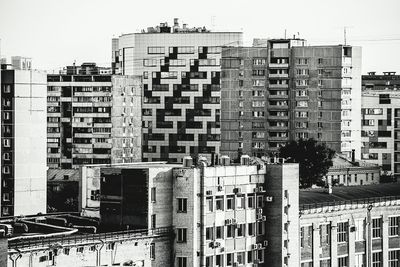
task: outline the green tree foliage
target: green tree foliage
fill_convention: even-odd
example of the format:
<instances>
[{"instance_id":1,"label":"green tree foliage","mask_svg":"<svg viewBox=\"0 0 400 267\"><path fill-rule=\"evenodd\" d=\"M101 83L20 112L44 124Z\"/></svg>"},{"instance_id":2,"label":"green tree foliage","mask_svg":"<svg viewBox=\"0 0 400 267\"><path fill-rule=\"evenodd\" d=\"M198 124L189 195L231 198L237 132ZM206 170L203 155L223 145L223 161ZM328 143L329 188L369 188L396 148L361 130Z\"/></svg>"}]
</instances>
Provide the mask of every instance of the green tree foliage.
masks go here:
<instances>
[{"instance_id":1,"label":"green tree foliage","mask_svg":"<svg viewBox=\"0 0 400 267\"><path fill-rule=\"evenodd\" d=\"M288 142L284 147L281 147L279 151L279 156L286 159L287 162L294 162L299 163L299 173L300 179L299 183L301 188L308 188L315 184L321 186L325 184L322 178L328 171L332 164L332 159L335 153L335 151L329 148L323 143L319 143L313 139L301 140Z\"/></svg>"}]
</instances>

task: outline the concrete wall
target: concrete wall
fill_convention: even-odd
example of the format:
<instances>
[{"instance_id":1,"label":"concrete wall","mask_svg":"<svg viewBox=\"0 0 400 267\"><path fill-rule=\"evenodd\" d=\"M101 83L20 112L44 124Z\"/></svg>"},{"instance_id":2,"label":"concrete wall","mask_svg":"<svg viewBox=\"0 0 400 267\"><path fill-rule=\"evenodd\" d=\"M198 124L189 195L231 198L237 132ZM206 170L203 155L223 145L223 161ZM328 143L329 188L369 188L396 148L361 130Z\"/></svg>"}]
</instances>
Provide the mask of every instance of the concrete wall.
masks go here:
<instances>
[{"instance_id":1,"label":"concrete wall","mask_svg":"<svg viewBox=\"0 0 400 267\"><path fill-rule=\"evenodd\" d=\"M112 124L111 135L112 139L111 152L111 159L112 163L125 163L141 161L142 153L142 100L141 96L142 82L141 77L129 76L112 76L112 103L111 120Z\"/></svg>"},{"instance_id":2,"label":"concrete wall","mask_svg":"<svg viewBox=\"0 0 400 267\"><path fill-rule=\"evenodd\" d=\"M46 183L47 177L46 168L46 144L47 140L46 119L47 87L46 76L45 72L33 71L15 70L15 97L14 101L15 105L14 119L15 127L15 149L14 153L15 165L15 178L14 215L26 215L46 212Z\"/></svg>"}]
</instances>

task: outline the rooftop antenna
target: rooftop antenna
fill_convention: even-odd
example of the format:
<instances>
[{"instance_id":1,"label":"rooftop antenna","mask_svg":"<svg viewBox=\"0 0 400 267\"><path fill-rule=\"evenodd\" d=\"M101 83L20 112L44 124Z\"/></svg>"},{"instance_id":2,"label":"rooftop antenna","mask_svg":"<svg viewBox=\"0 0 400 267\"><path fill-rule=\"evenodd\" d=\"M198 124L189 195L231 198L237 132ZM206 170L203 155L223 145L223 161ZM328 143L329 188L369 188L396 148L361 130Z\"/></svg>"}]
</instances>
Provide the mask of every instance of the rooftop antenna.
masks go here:
<instances>
[{"instance_id":1,"label":"rooftop antenna","mask_svg":"<svg viewBox=\"0 0 400 267\"><path fill-rule=\"evenodd\" d=\"M346 38L347 40L346 35L347 35L346 30L346 25L344 28L344 45L347 45L347 41Z\"/></svg>"},{"instance_id":2,"label":"rooftop antenna","mask_svg":"<svg viewBox=\"0 0 400 267\"><path fill-rule=\"evenodd\" d=\"M216 17L217 16L213 15L211 17L211 26L212 30L215 30L215 23Z\"/></svg>"},{"instance_id":3,"label":"rooftop antenna","mask_svg":"<svg viewBox=\"0 0 400 267\"><path fill-rule=\"evenodd\" d=\"M285 28L284 33L284 39L288 38L287 37L287 30Z\"/></svg>"}]
</instances>

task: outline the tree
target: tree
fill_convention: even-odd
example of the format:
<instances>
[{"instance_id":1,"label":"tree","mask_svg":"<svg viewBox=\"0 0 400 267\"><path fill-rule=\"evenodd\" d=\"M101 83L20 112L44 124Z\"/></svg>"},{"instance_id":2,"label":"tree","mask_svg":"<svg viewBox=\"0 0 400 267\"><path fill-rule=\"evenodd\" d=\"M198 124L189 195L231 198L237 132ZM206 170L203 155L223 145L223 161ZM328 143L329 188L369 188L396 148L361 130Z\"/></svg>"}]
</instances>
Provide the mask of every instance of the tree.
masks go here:
<instances>
[{"instance_id":1,"label":"tree","mask_svg":"<svg viewBox=\"0 0 400 267\"><path fill-rule=\"evenodd\" d=\"M279 149L279 156L286 159L287 162L294 162L299 163L300 188L308 188L315 184L321 186L325 184L322 178L328 172L329 168L333 165L332 161L335 151L326 146L324 143L319 143L313 139L301 139L297 141L291 141Z\"/></svg>"}]
</instances>

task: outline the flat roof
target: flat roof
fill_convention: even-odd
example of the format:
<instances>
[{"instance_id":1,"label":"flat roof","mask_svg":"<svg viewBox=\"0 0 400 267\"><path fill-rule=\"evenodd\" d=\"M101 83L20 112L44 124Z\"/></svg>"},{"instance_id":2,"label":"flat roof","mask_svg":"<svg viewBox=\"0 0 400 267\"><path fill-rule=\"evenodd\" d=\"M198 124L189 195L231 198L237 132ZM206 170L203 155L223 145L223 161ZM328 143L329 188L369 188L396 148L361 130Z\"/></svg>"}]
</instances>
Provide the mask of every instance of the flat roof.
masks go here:
<instances>
[{"instance_id":1,"label":"flat roof","mask_svg":"<svg viewBox=\"0 0 400 267\"><path fill-rule=\"evenodd\" d=\"M387 184L361 185L359 186L347 186L333 187L332 194L326 193L327 189L323 188L309 189L304 189L300 190L300 194L299 199L300 205L307 204L326 203L331 202L335 202L357 200L361 199L374 198L396 196L400 197L400 183L389 183Z\"/></svg>"}]
</instances>

